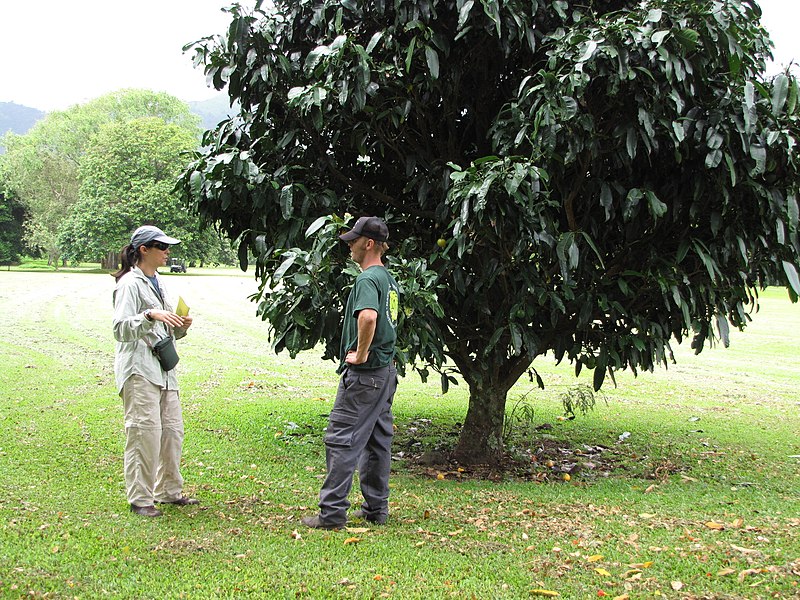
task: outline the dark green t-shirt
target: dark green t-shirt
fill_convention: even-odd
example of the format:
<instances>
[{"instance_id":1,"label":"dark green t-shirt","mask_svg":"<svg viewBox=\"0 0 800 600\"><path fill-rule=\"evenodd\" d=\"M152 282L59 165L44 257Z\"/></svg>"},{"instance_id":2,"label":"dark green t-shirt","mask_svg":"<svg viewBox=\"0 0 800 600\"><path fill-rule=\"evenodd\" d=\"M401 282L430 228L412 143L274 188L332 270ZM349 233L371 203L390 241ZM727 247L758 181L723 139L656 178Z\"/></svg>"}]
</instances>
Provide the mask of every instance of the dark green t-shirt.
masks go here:
<instances>
[{"instance_id":1,"label":"dark green t-shirt","mask_svg":"<svg viewBox=\"0 0 800 600\"><path fill-rule=\"evenodd\" d=\"M343 371L346 365L345 358L348 351L357 349L358 337L357 317L360 310L372 309L377 312L376 330L370 347L367 361L360 365L350 367L354 369L374 369L389 365L393 358L396 339L396 330L399 311L399 285L384 266L372 266L359 274L347 300L342 334L339 372Z\"/></svg>"}]
</instances>

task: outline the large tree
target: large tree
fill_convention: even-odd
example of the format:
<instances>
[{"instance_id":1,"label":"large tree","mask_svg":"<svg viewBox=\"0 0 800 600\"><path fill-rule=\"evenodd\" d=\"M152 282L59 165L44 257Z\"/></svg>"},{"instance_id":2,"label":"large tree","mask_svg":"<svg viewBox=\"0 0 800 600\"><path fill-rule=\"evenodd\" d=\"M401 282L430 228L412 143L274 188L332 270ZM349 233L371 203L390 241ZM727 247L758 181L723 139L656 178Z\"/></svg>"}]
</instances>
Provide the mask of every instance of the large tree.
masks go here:
<instances>
[{"instance_id":1,"label":"large tree","mask_svg":"<svg viewBox=\"0 0 800 600\"><path fill-rule=\"evenodd\" d=\"M186 165L186 155L197 148L197 138L185 129L155 116L122 122L112 122L104 125L92 139L81 162L79 199L72 207L69 215L59 229L59 245L67 259L74 261L101 261L105 268L116 268L120 248L129 241L131 231L143 223L155 223L183 241L181 252L186 260L201 260L215 246L216 232L202 230L195 214L187 213L174 190L177 177Z\"/></svg>"},{"instance_id":2,"label":"large tree","mask_svg":"<svg viewBox=\"0 0 800 600\"><path fill-rule=\"evenodd\" d=\"M80 164L93 137L104 124L125 122L144 117L155 117L184 130L199 140L199 117L191 113L187 104L168 94L143 90L127 89L107 94L90 102L50 113L24 135L8 134L1 140L8 152L0 157L0 169L5 186L27 208L26 237L27 244L47 252L51 262L57 265L61 256L58 231L77 200L80 186Z\"/></svg>"},{"instance_id":3,"label":"large tree","mask_svg":"<svg viewBox=\"0 0 800 600\"><path fill-rule=\"evenodd\" d=\"M596 389L618 369L649 370L671 359L670 341L692 337L697 351L720 339L727 344L729 325L743 329L767 279L786 286L793 301L800 294L797 190L798 84L791 76L763 77L771 43L753 1L614 0L598 1L537 0L502 2L495 0L279 0L251 14L234 5L227 37L202 39L193 47L209 78L241 104L241 112L205 136L206 149L183 176L184 190L207 219L220 221L231 236L257 253L262 317L270 320L274 348L295 353L323 341L328 358L335 352L340 314L349 278L344 253L336 249L336 234L347 215L378 214L388 219L395 240L390 262L405 290L400 358L424 372L434 367L447 385L450 367L457 369L470 387L469 408L455 455L462 460L493 460L499 456L507 391L527 371L538 379L531 362L547 352L593 371Z\"/></svg>"}]
</instances>

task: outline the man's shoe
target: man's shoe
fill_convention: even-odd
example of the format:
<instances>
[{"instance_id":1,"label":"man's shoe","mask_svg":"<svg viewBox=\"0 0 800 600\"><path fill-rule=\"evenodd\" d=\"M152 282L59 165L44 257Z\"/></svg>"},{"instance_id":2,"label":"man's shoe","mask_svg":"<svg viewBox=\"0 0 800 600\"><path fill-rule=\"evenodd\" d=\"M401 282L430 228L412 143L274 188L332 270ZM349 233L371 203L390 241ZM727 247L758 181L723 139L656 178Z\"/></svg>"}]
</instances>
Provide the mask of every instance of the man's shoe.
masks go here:
<instances>
[{"instance_id":1,"label":"man's shoe","mask_svg":"<svg viewBox=\"0 0 800 600\"><path fill-rule=\"evenodd\" d=\"M318 529L334 530L342 528L345 524L334 524L325 522L320 519L319 515L316 515L312 517L304 517L301 519L301 523L309 528Z\"/></svg>"},{"instance_id":2,"label":"man's shoe","mask_svg":"<svg viewBox=\"0 0 800 600\"><path fill-rule=\"evenodd\" d=\"M146 506L138 506L131 504L130 507L131 511L136 514L147 517L157 517L162 516L163 513L152 505Z\"/></svg>"},{"instance_id":3,"label":"man's shoe","mask_svg":"<svg viewBox=\"0 0 800 600\"><path fill-rule=\"evenodd\" d=\"M351 516L355 519L364 519L365 521L379 525L382 525L386 524L388 516L384 515L380 515L376 516L367 514L361 509L355 511Z\"/></svg>"},{"instance_id":4,"label":"man's shoe","mask_svg":"<svg viewBox=\"0 0 800 600\"><path fill-rule=\"evenodd\" d=\"M200 504L199 500L194 498L190 498L186 496L181 496L179 499L171 501L157 501L157 503L162 504L169 504L181 506L194 505Z\"/></svg>"}]
</instances>

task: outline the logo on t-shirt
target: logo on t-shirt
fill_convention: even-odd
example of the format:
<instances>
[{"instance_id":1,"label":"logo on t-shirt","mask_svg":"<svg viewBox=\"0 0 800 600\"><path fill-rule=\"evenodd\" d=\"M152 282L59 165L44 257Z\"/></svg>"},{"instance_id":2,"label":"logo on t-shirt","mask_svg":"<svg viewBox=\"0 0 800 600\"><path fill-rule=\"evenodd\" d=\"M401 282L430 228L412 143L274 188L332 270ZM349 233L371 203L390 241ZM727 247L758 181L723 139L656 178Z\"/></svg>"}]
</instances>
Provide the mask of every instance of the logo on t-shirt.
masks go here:
<instances>
[{"instance_id":1,"label":"logo on t-shirt","mask_svg":"<svg viewBox=\"0 0 800 600\"><path fill-rule=\"evenodd\" d=\"M390 321L394 327L397 322L399 314L399 296L396 290L390 290L389 295L389 313Z\"/></svg>"}]
</instances>

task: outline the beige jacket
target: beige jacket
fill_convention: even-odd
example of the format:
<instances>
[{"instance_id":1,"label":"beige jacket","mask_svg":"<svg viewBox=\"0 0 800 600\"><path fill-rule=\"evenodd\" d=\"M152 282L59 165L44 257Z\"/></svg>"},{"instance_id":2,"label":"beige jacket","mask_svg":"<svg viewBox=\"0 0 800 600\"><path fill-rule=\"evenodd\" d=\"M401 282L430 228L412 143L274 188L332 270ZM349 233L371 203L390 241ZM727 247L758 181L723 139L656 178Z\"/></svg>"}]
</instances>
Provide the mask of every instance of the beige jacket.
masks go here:
<instances>
[{"instance_id":1,"label":"beige jacket","mask_svg":"<svg viewBox=\"0 0 800 600\"><path fill-rule=\"evenodd\" d=\"M151 283L138 267L134 267L118 281L113 296L114 311L113 320L113 330L116 341L116 348L114 370L117 387L120 395L125 382L132 374L140 375L154 384L166 389L178 390L178 383L175 368L166 373L162 370L158 361L145 340L152 345L161 339L171 334L178 340L186 335L186 330L178 327L173 330L160 321L148 321L143 314L146 309L163 309L171 312L175 310L167 298L163 281L156 275L164 298L160 297Z\"/></svg>"}]
</instances>

